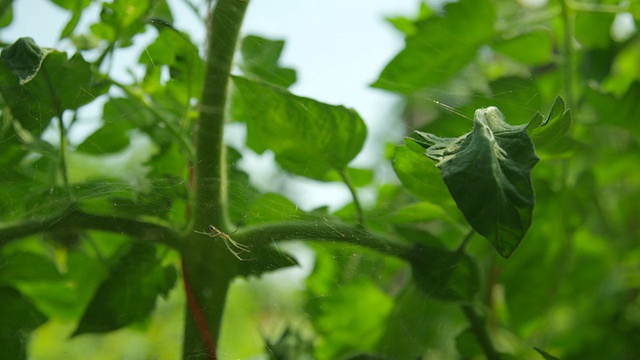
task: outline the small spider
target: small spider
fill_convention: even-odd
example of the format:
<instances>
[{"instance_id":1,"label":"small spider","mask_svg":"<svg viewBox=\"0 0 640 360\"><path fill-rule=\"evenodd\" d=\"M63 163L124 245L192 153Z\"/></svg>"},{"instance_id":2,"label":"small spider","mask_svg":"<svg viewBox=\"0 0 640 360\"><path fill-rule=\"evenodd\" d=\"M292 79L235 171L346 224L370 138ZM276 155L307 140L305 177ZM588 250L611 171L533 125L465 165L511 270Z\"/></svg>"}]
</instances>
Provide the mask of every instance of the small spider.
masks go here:
<instances>
[{"instance_id":1,"label":"small spider","mask_svg":"<svg viewBox=\"0 0 640 360\"><path fill-rule=\"evenodd\" d=\"M215 238L219 237L222 238L228 250L237 258L241 261L247 261L253 259L246 259L241 257L240 254L250 251L250 246L236 242L227 234L221 231L213 225L209 225L206 232L194 231L197 233L209 236L210 237ZM237 227L235 231L229 234L237 233Z\"/></svg>"}]
</instances>

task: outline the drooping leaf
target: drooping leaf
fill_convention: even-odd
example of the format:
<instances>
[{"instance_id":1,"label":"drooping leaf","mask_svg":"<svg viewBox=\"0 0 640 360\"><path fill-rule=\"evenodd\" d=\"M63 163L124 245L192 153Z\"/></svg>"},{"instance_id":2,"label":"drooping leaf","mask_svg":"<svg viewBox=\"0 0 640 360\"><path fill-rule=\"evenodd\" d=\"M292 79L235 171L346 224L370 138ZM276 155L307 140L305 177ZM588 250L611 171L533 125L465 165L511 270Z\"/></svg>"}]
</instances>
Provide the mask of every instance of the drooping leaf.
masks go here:
<instances>
[{"instance_id":1,"label":"drooping leaf","mask_svg":"<svg viewBox=\"0 0 640 360\"><path fill-rule=\"evenodd\" d=\"M572 123L572 117L571 110L566 108L565 102L562 97L558 96L546 120L542 121L542 116L539 114L534 115L534 117L527 126L527 131L537 147L553 143L563 136L569 129Z\"/></svg>"},{"instance_id":2,"label":"drooping leaf","mask_svg":"<svg viewBox=\"0 0 640 360\"><path fill-rule=\"evenodd\" d=\"M176 281L177 275L175 268L171 266L162 267L158 258L153 244L135 242L127 253L121 257L113 267L107 279L100 285L72 336L88 333L102 333L116 330L146 318L150 315L155 306L157 296L166 297Z\"/></svg>"},{"instance_id":3,"label":"drooping leaf","mask_svg":"<svg viewBox=\"0 0 640 360\"><path fill-rule=\"evenodd\" d=\"M281 88L238 77L232 77L240 95L241 101L234 103L234 115L236 119L247 123L247 144L259 154L268 149L274 152L276 161L287 171L314 179L323 180L330 170L342 171L359 152L363 145L366 134L366 126L358 114L353 110L340 106L329 105L307 98L296 96Z\"/></svg>"},{"instance_id":4,"label":"drooping leaf","mask_svg":"<svg viewBox=\"0 0 640 360\"><path fill-rule=\"evenodd\" d=\"M475 114L473 131L456 138L440 138L431 134L416 132L425 141L426 155L435 160L442 173L442 177L456 203L474 230L486 237L501 256L508 258L518 246L529 228L534 204L534 194L530 171L538 160L533 144L526 132L526 126L513 126L506 123L503 114L494 106L484 109L478 109Z\"/></svg>"},{"instance_id":5,"label":"drooping leaf","mask_svg":"<svg viewBox=\"0 0 640 360\"><path fill-rule=\"evenodd\" d=\"M421 245L412 252L409 259L412 269L413 278L419 289L429 296L440 300L454 302L467 302L472 300L480 287L479 271L476 264L471 257L462 252L451 252L440 248Z\"/></svg>"},{"instance_id":6,"label":"drooping leaf","mask_svg":"<svg viewBox=\"0 0 640 360\"><path fill-rule=\"evenodd\" d=\"M37 46L32 38L20 38L13 44L2 51L2 59L5 63L18 78L21 86L23 85L31 80L37 73L47 53L51 51L43 49Z\"/></svg>"},{"instance_id":7,"label":"drooping leaf","mask_svg":"<svg viewBox=\"0 0 640 360\"><path fill-rule=\"evenodd\" d=\"M415 24L416 30L406 38L406 46L385 68L379 78L372 86L397 92L408 93L436 84L446 81L475 58L478 50L494 36L493 24L496 18L494 6L491 1L462 0L457 2L446 4L444 16L436 15L420 20Z\"/></svg>"},{"instance_id":8,"label":"drooping leaf","mask_svg":"<svg viewBox=\"0 0 640 360\"><path fill-rule=\"evenodd\" d=\"M2 349L2 357L8 359L27 359L27 340L28 334L40 325L44 323L47 319L34 305L19 292L15 289L11 287L0 285L0 323L0 349Z\"/></svg>"},{"instance_id":9,"label":"drooping leaf","mask_svg":"<svg viewBox=\"0 0 640 360\"><path fill-rule=\"evenodd\" d=\"M284 45L284 40L271 40L253 35L248 35L243 40L240 49L243 57L243 61L240 65L241 71L246 75L268 83L286 88L295 83L297 77L295 69L286 68L279 65L279 61Z\"/></svg>"}]
</instances>

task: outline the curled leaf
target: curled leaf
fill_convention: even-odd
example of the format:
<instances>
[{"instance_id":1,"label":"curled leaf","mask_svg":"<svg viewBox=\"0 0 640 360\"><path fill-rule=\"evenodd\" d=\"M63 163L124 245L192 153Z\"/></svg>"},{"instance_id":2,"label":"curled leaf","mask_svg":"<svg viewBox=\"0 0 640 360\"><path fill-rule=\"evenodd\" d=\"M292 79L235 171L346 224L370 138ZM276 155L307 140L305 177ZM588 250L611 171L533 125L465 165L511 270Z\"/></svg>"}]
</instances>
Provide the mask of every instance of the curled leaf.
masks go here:
<instances>
[{"instance_id":1,"label":"curled leaf","mask_svg":"<svg viewBox=\"0 0 640 360\"><path fill-rule=\"evenodd\" d=\"M508 258L518 246L530 226L534 202L534 192L530 172L538 161L533 144L526 131L526 126L513 126L506 123L503 115L495 106L476 110L474 121L474 127L472 131L457 138L441 138L431 134L416 132L422 139L421 145L427 149L426 155L436 161L441 171L442 177L456 203L474 230L487 238L501 256Z\"/></svg>"}]
</instances>

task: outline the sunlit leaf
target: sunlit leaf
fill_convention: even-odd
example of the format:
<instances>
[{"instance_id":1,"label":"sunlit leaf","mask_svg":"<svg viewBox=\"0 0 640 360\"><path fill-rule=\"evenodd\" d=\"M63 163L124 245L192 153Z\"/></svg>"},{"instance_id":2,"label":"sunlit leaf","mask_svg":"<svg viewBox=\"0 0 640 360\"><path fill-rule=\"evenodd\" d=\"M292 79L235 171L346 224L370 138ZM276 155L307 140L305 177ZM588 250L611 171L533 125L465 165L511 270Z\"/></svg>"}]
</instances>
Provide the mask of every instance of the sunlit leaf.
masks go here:
<instances>
[{"instance_id":1,"label":"sunlit leaf","mask_svg":"<svg viewBox=\"0 0 640 360\"><path fill-rule=\"evenodd\" d=\"M362 281L355 281L336 289L326 296L312 298L307 305L307 310L311 317L315 329L324 340L316 346L315 353L317 358L334 359L353 351L369 351L373 350L384 330L384 323L393 306L392 299L370 282Z\"/></svg>"},{"instance_id":2,"label":"sunlit leaf","mask_svg":"<svg viewBox=\"0 0 640 360\"><path fill-rule=\"evenodd\" d=\"M424 141L428 156L436 161L442 173L442 177L455 201L474 230L486 237L502 257L508 258L518 246L529 228L534 204L534 194L530 171L538 160L531 140L527 134L525 126L514 126L507 124L501 112L495 107L477 110L474 119L474 130L458 138L440 138L435 135L417 132Z\"/></svg>"},{"instance_id":3,"label":"sunlit leaf","mask_svg":"<svg viewBox=\"0 0 640 360\"><path fill-rule=\"evenodd\" d=\"M425 160L424 149L418 146L419 153L415 151L415 143L411 140L406 140L407 146L400 146L396 147L394 156L392 162L393 167L396 174L406 189L415 196L421 199L438 203L448 198L446 186L442 182L440 173L435 165ZM414 150L410 149L414 146Z\"/></svg>"},{"instance_id":4,"label":"sunlit leaf","mask_svg":"<svg viewBox=\"0 0 640 360\"><path fill-rule=\"evenodd\" d=\"M527 131L531 138L537 146L542 146L553 143L566 134L572 123L572 119L571 110L566 108L564 100L558 96L553 106L547 119L541 122L542 117L537 113L527 126Z\"/></svg>"},{"instance_id":5,"label":"sunlit leaf","mask_svg":"<svg viewBox=\"0 0 640 360\"><path fill-rule=\"evenodd\" d=\"M551 59L552 49L551 34L543 30L537 30L517 35L514 37L502 40L497 42L492 45L493 49L510 57L524 64L537 65L548 63Z\"/></svg>"},{"instance_id":6,"label":"sunlit leaf","mask_svg":"<svg viewBox=\"0 0 640 360\"><path fill-rule=\"evenodd\" d=\"M247 123L247 143L254 150L261 153L268 149L274 152L276 160L282 168L293 173L322 181L329 170L343 171L359 152L363 145L366 134L366 126L360 117L354 110L339 106L329 105L307 98L296 96L281 88L233 76L234 83L240 93L241 104L235 103L235 115L237 119Z\"/></svg>"},{"instance_id":7,"label":"sunlit leaf","mask_svg":"<svg viewBox=\"0 0 640 360\"><path fill-rule=\"evenodd\" d=\"M243 61L240 65L241 71L246 75L268 83L286 88L295 83L297 76L295 70L288 68L281 67L278 62L285 44L283 40L271 40L253 35L248 35L243 40L240 48L243 57Z\"/></svg>"},{"instance_id":8,"label":"sunlit leaf","mask_svg":"<svg viewBox=\"0 0 640 360\"><path fill-rule=\"evenodd\" d=\"M0 63L0 92L11 110L12 116L28 131L36 135L40 134L49 123L50 119L55 116L59 118L65 110L73 110L92 101L108 89L108 83L102 80L100 75L95 73L91 68L90 64L84 60L80 54L75 54L71 59L67 59L66 53L57 51L43 51L44 57L39 68L34 68L36 48L30 51L23 50L21 55L14 61L21 62L25 52L31 52L33 61L19 73L23 74L18 78L10 69L6 60ZM18 40L18 43L26 44L25 40ZM3 59L9 56L3 54Z\"/></svg>"},{"instance_id":9,"label":"sunlit leaf","mask_svg":"<svg viewBox=\"0 0 640 360\"><path fill-rule=\"evenodd\" d=\"M416 30L406 37L406 47L386 66L379 78L372 86L384 89L405 93L409 93L447 80L464 67L475 58L478 50L495 35L493 27L496 16L493 3L489 1L462 0L457 2L447 4L443 16L435 15L419 21L415 24Z\"/></svg>"},{"instance_id":10,"label":"sunlit leaf","mask_svg":"<svg viewBox=\"0 0 640 360\"><path fill-rule=\"evenodd\" d=\"M160 264L154 245L142 243L134 243L131 248L113 267L107 279L100 285L73 334L75 336L86 333L100 333L112 331L142 320L148 317L154 308L157 296L166 297L176 281L177 276L175 268L171 266L164 267Z\"/></svg>"}]
</instances>

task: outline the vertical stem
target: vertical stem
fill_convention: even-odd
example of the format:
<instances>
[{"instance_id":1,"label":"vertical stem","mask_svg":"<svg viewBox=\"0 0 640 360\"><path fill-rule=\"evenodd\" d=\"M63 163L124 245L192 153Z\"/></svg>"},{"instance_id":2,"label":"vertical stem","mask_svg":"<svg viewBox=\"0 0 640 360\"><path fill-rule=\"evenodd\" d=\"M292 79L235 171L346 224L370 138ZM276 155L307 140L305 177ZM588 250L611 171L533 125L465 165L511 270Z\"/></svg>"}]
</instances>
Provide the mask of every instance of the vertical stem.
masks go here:
<instances>
[{"instance_id":1,"label":"vertical stem","mask_svg":"<svg viewBox=\"0 0 640 360\"><path fill-rule=\"evenodd\" d=\"M364 228L365 226L365 219L363 210L358 198L355 187L354 187L348 174L346 169L340 172L340 176L348 188L351 194L353 199L353 203L355 207L358 220L359 227Z\"/></svg>"},{"instance_id":2,"label":"vertical stem","mask_svg":"<svg viewBox=\"0 0 640 360\"><path fill-rule=\"evenodd\" d=\"M564 74L564 79L565 95L567 99L568 107L571 109L575 109L575 103L573 77L574 50L573 45L573 16L572 11L566 0L561 0L564 29L564 66L563 70ZM575 114L575 110L573 110Z\"/></svg>"},{"instance_id":3,"label":"vertical stem","mask_svg":"<svg viewBox=\"0 0 640 360\"><path fill-rule=\"evenodd\" d=\"M60 150L59 163L59 169L65 188L67 188L69 184L67 169L66 158L67 147L66 132L62 118L61 112L58 116L59 136L60 147L59 152Z\"/></svg>"},{"instance_id":4,"label":"vertical stem","mask_svg":"<svg viewBox=\"0 0 640 360\"><path fill-rule=\"evenodd\" d=\"M226 150L223 137L230 71L240 29L249 0L217 0L210 17L209 36L205 80L200 106L200 115L197 121L195 133L196 150L193 217L194 230L205 231L210 224L224 232L228 232ZM183 252L183 265L185 288L189 289L191 298L187 306L183 350L183 359L215 359L215 347L220 334L220 328L228 289L237 269L238 261L224 246L224 242L193 232L186 240L186 248ZM208 327L205 332L202 327L203 319Z\"/></svg>"},{"instance_id":5,"label":"vertical stem","mask_svg":"<svg viewBox=\"0 0 640 360\"><path fill-rule=\"evenodd\" d=\"M472 332L474 333L478 342L486 356L487 360L500 360L500 354L496 350L486 328L484 318L477 314L477 313L470 305L463 305L462 308L464 314L470 324Z\"/></svg>"}]
</instances>

